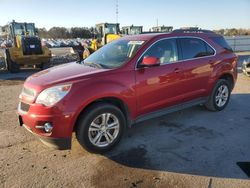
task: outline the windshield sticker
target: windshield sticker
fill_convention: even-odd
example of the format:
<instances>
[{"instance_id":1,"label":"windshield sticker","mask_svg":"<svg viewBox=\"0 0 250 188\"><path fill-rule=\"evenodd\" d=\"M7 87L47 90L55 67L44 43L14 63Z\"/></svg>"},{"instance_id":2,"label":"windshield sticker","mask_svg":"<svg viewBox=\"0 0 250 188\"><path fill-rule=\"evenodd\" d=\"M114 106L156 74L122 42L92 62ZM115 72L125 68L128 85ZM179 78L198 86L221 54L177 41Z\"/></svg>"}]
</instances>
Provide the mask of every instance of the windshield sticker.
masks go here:
<instances>
[{"instance_id":1,"label":"windshield sticker","mask_svg":"<svg viewBox=\"0 0 250 188\"><path fill-rule=\"evenodd\" d=\"M127 43L130 45L141 45L145 42L143 41L131 41Z\"/></svg>"}]
</instances>

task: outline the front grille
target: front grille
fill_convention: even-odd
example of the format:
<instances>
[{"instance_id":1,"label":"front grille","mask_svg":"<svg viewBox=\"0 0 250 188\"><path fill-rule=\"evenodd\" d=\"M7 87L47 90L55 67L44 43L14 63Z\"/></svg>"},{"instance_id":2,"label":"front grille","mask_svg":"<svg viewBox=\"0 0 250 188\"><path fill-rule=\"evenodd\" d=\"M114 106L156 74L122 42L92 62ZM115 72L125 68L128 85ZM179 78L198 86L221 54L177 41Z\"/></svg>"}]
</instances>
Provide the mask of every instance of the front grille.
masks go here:
<instances>
[{"instance_id":1,"label":"front grille","mask_svg":"<svg viewBox=\"0 0 250 188\"><path fill-rule=\"evenodd\" d=\"M22 94L23 95L33 97L35 97L35 90L34 90L30 88L23 87Z\"/></svg>"},{"instance_id":2,"label":"front grille","mask_svg":"<svg viewBox=\"0 0 250 188\"><path fill-rule=\"evenodd\" d=\"M25 112L28 112L30 107L30 105L22 102L20 102L20 109Z\"/></svg>"}]
</instances>

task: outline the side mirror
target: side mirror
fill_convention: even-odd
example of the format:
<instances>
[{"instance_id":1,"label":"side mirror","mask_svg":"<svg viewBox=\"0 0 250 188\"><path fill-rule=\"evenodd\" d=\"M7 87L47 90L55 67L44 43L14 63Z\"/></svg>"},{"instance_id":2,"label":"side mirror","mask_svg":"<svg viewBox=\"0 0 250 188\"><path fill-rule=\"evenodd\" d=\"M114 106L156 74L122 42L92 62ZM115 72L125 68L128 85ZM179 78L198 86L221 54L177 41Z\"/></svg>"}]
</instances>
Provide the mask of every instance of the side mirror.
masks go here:
<instances>
[{"instance_id":1,"label":"side mirror","mask_svg":"<svg viewBox=\"0 0 250 188\"><path fill-rule=\"evenodd\" d=\"M155 66L159 66L160 64L159 58L153 57L144 57L141 64L139 65L142 67L148 67Z\"/></svg>"}]
</instances>

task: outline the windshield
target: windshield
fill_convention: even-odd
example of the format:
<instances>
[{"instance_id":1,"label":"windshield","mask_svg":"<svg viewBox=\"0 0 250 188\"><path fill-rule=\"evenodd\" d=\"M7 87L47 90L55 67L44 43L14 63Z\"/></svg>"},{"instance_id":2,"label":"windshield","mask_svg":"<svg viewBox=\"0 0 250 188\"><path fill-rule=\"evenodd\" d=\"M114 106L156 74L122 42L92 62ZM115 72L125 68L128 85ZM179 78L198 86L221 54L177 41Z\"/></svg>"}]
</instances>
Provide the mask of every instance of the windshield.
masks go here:
<instances>
[{"instance_id":1,"label":"windshield","mask_svg":"<svg viewBox=\"0 0 250 188\"><path fill-rule=\"evenodd\" d=\"M105 33L116 34L117 34L117 26L112 24L113 25L109 24L111 25L107 25L107 27L105 27Z\"/></svg>"},{"instance_id":2,"label":"windshield","mask_svg":"<svg viewBox=\"0 0 250 188\"><path fill-rule=\"evenodd\" d=\"M119 67L127 62L138 50L142 45L145 41L140 41L120 40L116 40L106 45L101 48L84 60L84 64L87 65L96 65L96 67L105 68L106 68L110 69Z\"/></svg>"},{"instance_id":3,"label":"windshield","mask_svg":"<svg viewBox=\"0 0 250 188\"><path fill-rule=\"evenodd\" d=\"M17 23L14 25L14 29L15 35L23 35L28 34L30 36L34 36L35 34L34 28L33 25L29 24L26 24L26 28L25 29L25 24Z\"/></svg>"},{"instance_id":4,"label":"windshield","mask_svg":"<svg viewBox=\"0 0 250 188\"><path fill-rule=\"evenodd\" d=\"M24 24L15 24L14 29L16 35L24 35L25 33L25 28Z\"/></svg>"},{"instance_id":5,"label":"windshield","mask_svg":"<svg viewBox=\"0 0 250 188\"><path fill-rule=\"evenodd\" d=\"M27 24L26 27L27 31L29 36L34 36L35 34L35 33L33 25L31 25Z\"/></svg>"}]
</instances>

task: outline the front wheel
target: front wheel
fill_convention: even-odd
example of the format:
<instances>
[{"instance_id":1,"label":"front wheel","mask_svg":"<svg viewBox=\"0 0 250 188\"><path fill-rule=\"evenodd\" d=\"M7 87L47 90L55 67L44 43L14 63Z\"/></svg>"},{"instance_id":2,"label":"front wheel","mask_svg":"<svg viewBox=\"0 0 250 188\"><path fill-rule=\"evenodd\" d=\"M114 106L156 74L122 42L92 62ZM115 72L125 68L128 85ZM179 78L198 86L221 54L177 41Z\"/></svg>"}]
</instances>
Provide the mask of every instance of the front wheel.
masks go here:
<instances>
[{"instance_id":1,"label":"front wheel","mask_svg":"<svg viewBox=\"0 0 250 188\"><path fill-rule=\"evenodd\" d=\"M125 118L123 114L119 108L113 105L105 103L97 103L88 108L82 115L77 123L76 136L79 142L83 147L89 151L98 153L102 153L112 149L116 145L117 145L121 138L124 131L125 125Z\"/></svg>"},{"instance_id":2,"label":"front wheel","mask_svg":"<svg viewBox=\"0 0 250 188\"><path fill-rule=\"evenodd\" d=\"M205 105L206 108L211 111L220 111L224 109L227 105L229 101L231 93L230 83L226 80L225 79L221 79L219 80L218 80L214 87L211 95L209 98L209 99Z\"/></svg>"}]
</instances>

